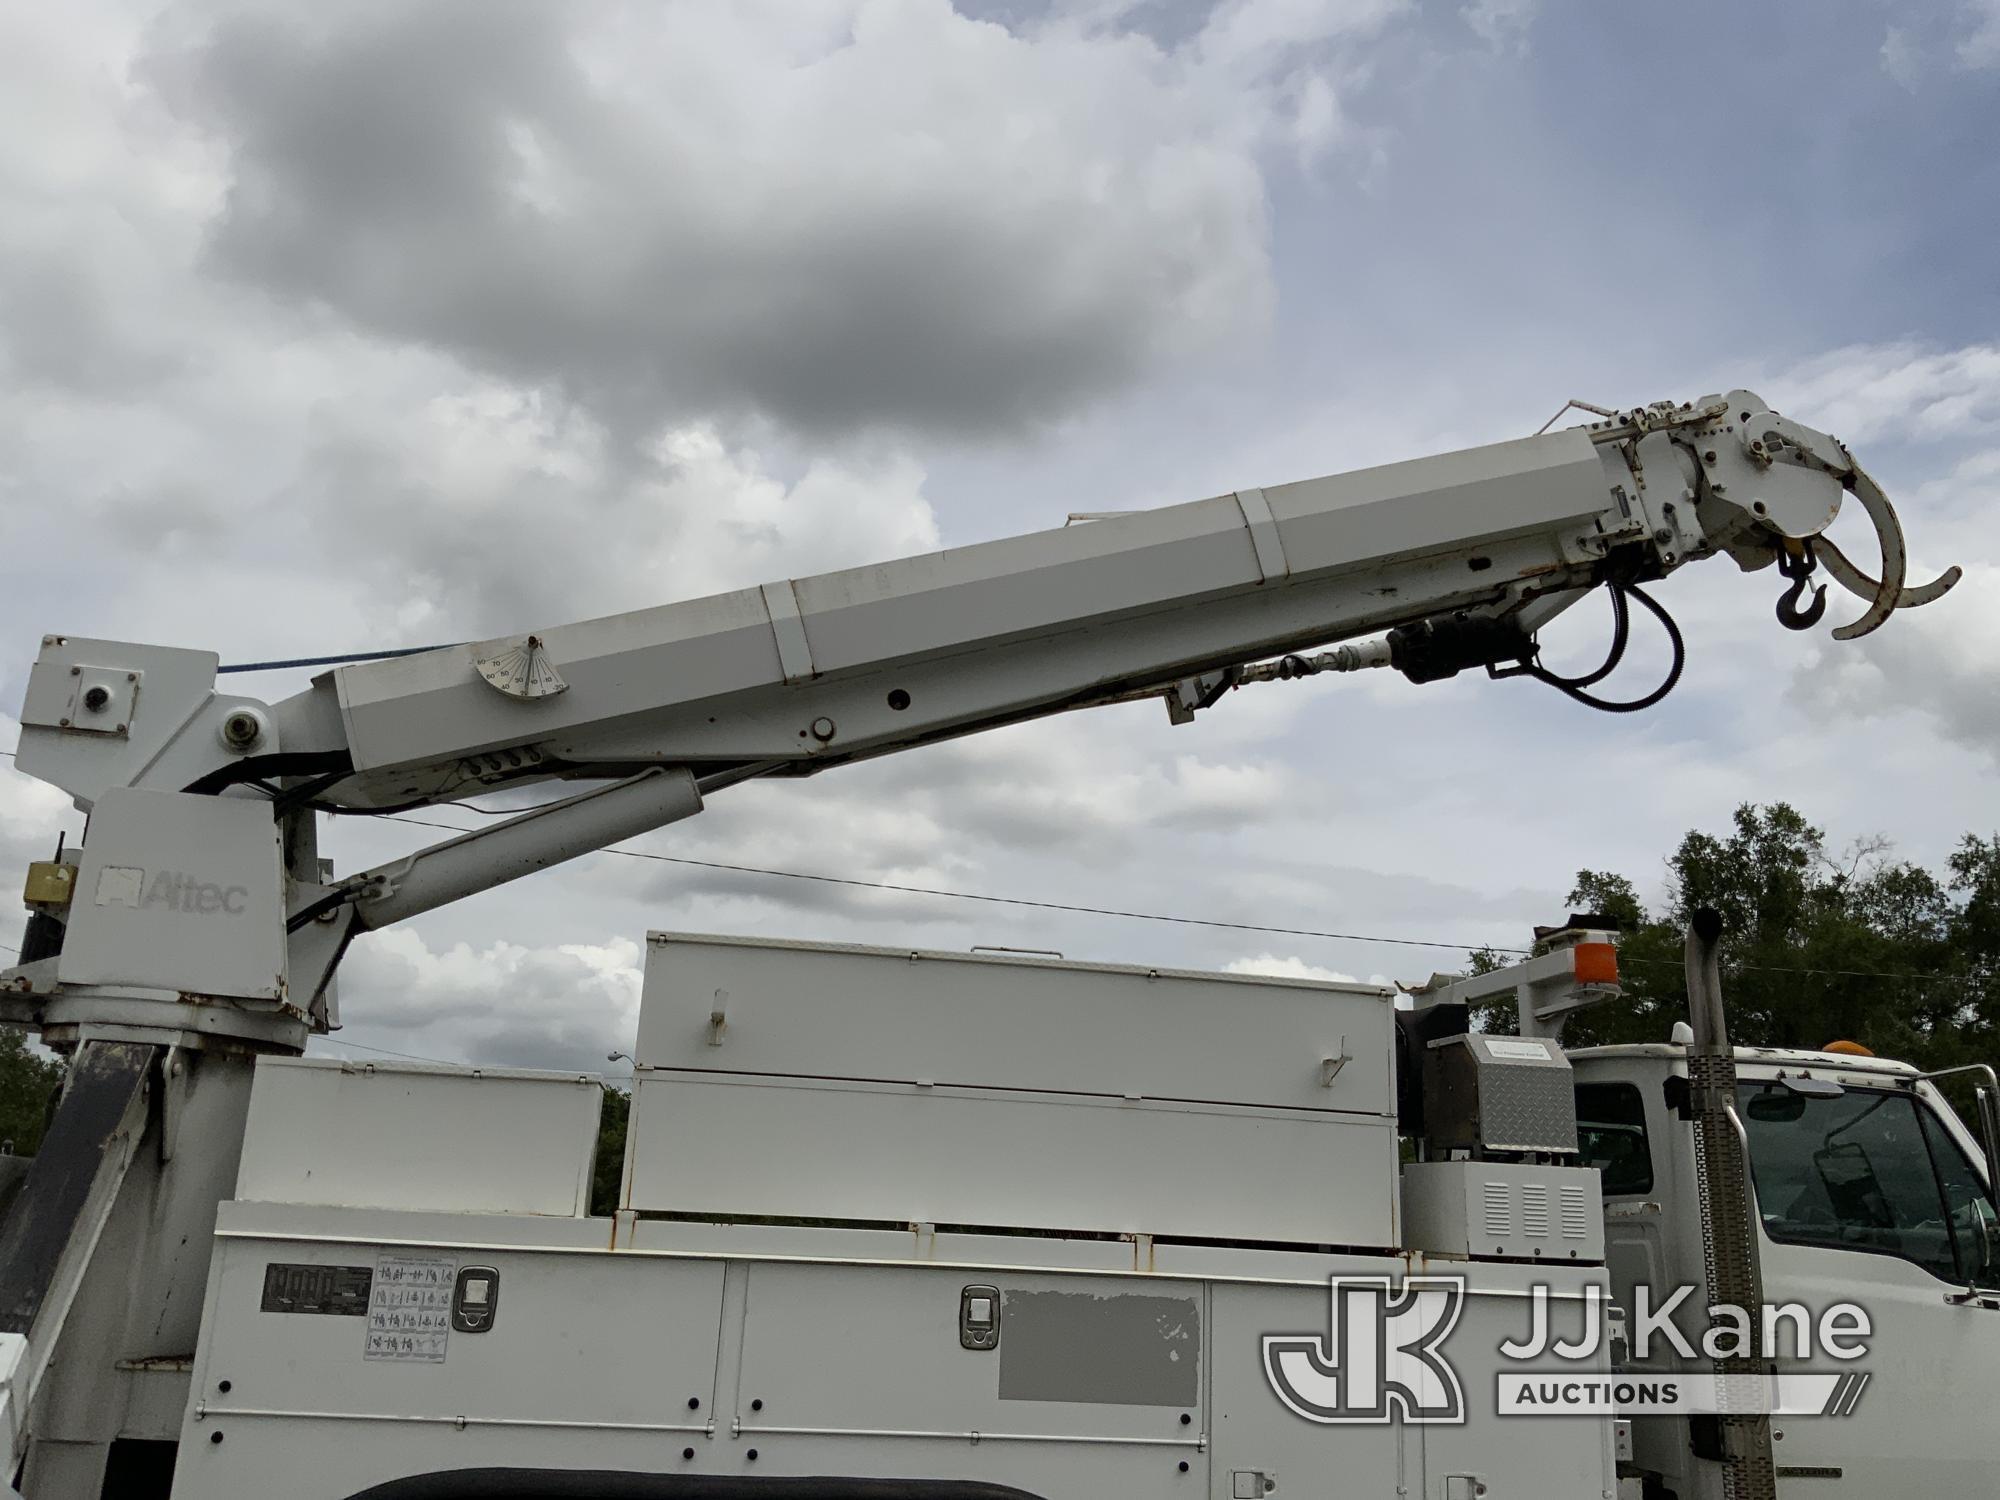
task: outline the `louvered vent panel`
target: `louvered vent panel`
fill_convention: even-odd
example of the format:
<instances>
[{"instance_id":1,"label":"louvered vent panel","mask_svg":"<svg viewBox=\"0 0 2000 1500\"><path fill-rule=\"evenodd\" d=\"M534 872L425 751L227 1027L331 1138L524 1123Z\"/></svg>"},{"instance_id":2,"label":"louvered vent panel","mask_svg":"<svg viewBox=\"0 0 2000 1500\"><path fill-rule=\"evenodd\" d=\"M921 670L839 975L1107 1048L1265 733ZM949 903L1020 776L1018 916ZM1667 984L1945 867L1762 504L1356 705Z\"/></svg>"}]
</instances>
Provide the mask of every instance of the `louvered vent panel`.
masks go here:
<instances>
[{"instance_id":1,"label":"louvered vent panel","mask_svg":"<svg viewBox=\"0 0 2000 1500\"><path fill-rule=\"evenodd\" d=\"M1564 1239L1588 1239L1588 1221L1586 1193L1581 1186L1563 1186L1559 1191L1561 1234Z\"/></svg>"},{"instance_id":2,"label":"louvered vent panel","mask_svg":"<svg viewBox=\"0 0 2000 1500\"><path fill-rule=\"evenodd\" d=\"M1484 1222L1486 1232L1489 1236L1504 1237L1514 1232L1513 1198L1509 1183L1489 1181L1483 1184Z\"/></svg>"},{"instance_id":3,"label":"louvered vent panel","mask_svg":"<svg viewBox=\"0 0 2000 1500\"><path fill-rule=\"evenodd\" d=\"M1551 1226L1548 1189L1545 1184L1524 1184L1520 1189L1522 1205L1522 1233L1543 1239L1550 1234Z\"/></svg>"}]
</instances>

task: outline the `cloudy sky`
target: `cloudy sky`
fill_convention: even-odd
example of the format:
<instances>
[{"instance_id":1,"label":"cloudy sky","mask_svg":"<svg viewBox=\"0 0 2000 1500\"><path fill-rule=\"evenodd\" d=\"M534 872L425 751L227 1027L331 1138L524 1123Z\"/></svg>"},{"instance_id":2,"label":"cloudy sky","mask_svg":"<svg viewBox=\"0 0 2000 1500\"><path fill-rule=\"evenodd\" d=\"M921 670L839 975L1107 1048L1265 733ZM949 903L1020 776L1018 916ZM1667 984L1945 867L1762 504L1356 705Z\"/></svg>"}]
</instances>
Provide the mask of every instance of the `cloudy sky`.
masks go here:
<instances>
[{"instance_id":1,"label":"cloudy sky","mask_svg":"<svg viewBox=\"0 0 2000 1500\"><path fill-rule=\"evenodd\" d=\"M1881 832L1922 861L1996 822L2000 641L2000 3L1614 6L1529 0L696 0L692 3L115 5L69 0L0 19L0 544L0 704L11 713L43 631L209 648L233 662L460 640L1057 524L1067 512L1161 504L1523 434L1572 396L1619 406L1746 385L1851 443L1904 509L1920 574L1966 565L1957 594L1855 646L1775 627L1776 580L1712 563L1666 585L1692 657L1681 689L1649 715L1609 718L1526 682L1338 680L1246 690L1183 729L1149 703L1020 728L791 785L741 787L634 847L659 855L1256 924L1443 942L1431 949L1068 915L601 855L363 942L344 969L342 1043L454 1060L578 1066L632 1041L642 935L654 927L956 948L992 942L1105 960L1417 978L1555 915L1578 866L1621 869L1656 891L1664 851L1745 800L1792 799L1841 841ZM0 864L15 870L81 821L57 793L0 769ZM439 836L421 828L345 819L326 838L343 871ZM1604 627L1588 606L1552 633L1551 657L1582 661ZM275 699L304 686L302 673L235 680Z\"/></svg>"}]
</instances>

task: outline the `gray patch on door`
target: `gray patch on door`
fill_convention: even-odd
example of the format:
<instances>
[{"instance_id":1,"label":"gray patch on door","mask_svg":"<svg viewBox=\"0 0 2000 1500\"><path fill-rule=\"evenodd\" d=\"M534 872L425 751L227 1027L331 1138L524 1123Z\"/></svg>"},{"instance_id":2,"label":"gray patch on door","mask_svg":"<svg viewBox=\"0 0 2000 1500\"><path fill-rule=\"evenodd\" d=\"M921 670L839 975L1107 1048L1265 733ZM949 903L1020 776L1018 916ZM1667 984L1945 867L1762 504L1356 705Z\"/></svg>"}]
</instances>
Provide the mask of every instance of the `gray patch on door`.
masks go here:
<instances>
[{"instance_id":1,"label":"gray patch on door","mask_svg":"<svg viewBox=\"0 0 2000 1500\"><path fill-rule=\"evenodd\" d=\"M1195 1299L1150 1295L1098 1295L1090 1293L1006 1291L1001 1307L999 1399L1192 1407L1198 1399L1201 1338L1198 1303Z\"/></svg>"}]
</instances>

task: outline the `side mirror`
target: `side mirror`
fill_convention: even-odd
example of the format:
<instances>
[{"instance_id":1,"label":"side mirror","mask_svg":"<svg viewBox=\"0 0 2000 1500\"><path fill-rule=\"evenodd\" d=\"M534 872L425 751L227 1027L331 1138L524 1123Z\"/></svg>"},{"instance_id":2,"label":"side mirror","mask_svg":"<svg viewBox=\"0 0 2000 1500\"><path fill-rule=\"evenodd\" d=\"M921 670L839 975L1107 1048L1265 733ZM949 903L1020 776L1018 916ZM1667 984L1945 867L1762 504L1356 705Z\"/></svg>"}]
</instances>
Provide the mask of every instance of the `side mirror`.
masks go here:
<instances>
[{"instance_id":1,"label":"side mirror","mask_svg":"<svg viewBox=\"0 0 2000 1500\"><path fill-rule=\"evenodd\" d=\"M2000 1094L1991 1084L1981 1083L1974 1088L1986 1162L1988 1198L2000 1204Z\"/></svg>"}]
</instances>

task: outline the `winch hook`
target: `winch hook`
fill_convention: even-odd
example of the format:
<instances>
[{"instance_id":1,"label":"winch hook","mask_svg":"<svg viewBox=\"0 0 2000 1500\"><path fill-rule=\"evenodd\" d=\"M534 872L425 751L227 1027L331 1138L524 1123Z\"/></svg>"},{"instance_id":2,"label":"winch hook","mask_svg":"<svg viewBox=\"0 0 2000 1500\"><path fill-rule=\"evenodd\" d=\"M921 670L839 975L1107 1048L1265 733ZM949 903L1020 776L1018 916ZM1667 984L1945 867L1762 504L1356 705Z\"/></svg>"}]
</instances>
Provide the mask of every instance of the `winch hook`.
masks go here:
<instances>
[{"instance_id":1,"label":"winch hook","mask_svg":"<svg viewBox=\"0 0 2000 1500\"><path fill-rule=\"evenodd\" d=\"M1780 573L1793 582L1776 604L1776 615L1781 625L1790 630L1799 631L1810 629L1819 622L1825 613L1827 586L1823 583L1817 586L1811 603L1801 609L1800 602L1808 589L1808 581L1817 567L1812 540L1809 536L1801 541L1796 556L1788 547L1780 549L1777 560Z\"/></svg>"}]
</instances>

